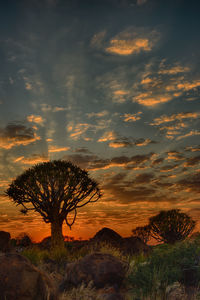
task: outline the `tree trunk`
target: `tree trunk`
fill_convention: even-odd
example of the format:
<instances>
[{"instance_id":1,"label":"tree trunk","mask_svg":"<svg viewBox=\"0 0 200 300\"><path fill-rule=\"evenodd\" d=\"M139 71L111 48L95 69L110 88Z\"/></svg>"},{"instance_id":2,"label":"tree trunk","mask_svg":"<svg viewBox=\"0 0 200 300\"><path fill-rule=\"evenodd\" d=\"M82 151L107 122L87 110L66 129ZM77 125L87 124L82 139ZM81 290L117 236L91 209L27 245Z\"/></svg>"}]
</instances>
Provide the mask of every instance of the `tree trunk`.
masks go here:
<instances>
[{"instance_id":1,"label":"tree trunk","mask_svg":"<svg viewBox=\"0 0 200 300\"><path fill-rule=\"evenodd\" d=\"M52 249L59 248L64 248L64 240L62 232L62 223L59 222L59 221L55 221L51 223L51 247Z\"/></svg>"}]
</instances>

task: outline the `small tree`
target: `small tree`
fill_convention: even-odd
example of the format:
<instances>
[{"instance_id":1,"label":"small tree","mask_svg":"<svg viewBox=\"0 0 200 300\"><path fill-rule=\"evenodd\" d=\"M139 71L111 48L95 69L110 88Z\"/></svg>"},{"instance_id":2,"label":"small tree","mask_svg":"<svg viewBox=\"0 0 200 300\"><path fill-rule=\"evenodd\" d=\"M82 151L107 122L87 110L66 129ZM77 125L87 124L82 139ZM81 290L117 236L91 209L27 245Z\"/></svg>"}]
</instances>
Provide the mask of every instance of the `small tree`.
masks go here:
<instances>
[{"instance_id":1,"label":"small tree","mask_svg":"<svg viewBox=\"0 0 200 300\"><path fill-rule=\"evenodd\" d=\"M75 221L77 214L77 208L83 207L90 202L96 202L101 197L101 193L96 182L94 180L90 179L87 172L74 165L70 162L62 160L54 160L54 161L38 164L27 170L21 175L16 178L10 185L6 192L7 195L13 200L16 205L21 205L22 207L21 212L25 214L31 210L38 212L42 216L44 221L51 224L51 247L64 247L64 242L62 232L62 226L64 221L71 228ZM74 212L74 215L71 224L68 218L70 212Z\"/></svg>"},{"instance_id":2,"label":"small tree","mask_svg":"<svg viewBox=\"0 0 200 300\"><path fill-rule=\"evenodd\" d=\"M149 240L151 236L150 234L151 232L150 226L148 225L146 225L142 227L136 227L136 228L132 230L132 235L138 237L145 243L147 243Z\"/></svg>"},{"instance_id":3,"label":"small tree","mask_svg":"<svg viewBox=\"0 0 200 300\"><path fill-rule=\"evenodd\" d=\"M175 242L184 240L193 230L195 226L195 222L191 217L184 213L181 213L179 209L173 209L166 211L161 211L158 215L154 216L149 219L149 225L151 229L151 236L157 240L157 241L172 244L176 243Z\"/></svg>"}]
</instances>

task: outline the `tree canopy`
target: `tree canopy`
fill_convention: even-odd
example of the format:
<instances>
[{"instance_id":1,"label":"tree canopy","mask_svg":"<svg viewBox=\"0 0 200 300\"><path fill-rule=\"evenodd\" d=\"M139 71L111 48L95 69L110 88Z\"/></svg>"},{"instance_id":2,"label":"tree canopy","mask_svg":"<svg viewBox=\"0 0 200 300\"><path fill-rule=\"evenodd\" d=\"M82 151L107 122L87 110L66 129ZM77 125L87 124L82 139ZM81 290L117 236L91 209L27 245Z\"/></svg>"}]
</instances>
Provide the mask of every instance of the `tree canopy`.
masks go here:
<instances>
[{"instance_id":1,"label":"tree canopy","mask_svg":"<svg viewBox=\"0 0 200 300\"><path fill-rule=\"evenodd\" d=\"M139 237L144 243L147 243L149 240L151 236L151 230L149 225L145 225L147 226L139 227L139 226L132 230L132 235L135 236Z\"/></svg>"},{"instance_id":2,"label":"tree canopy","mask_svg":"<svg viewBox=\"0 0 200 300\"><path fill-rule=\"evenodd\" d=\"M38 212L46 223L51 223L51 231L52 245L61 245L63 239L62 232L62 225L64 221L71 228L75 221L77 214L77 209L84 206L89 203L97 201L101 196L101 193L97 183L88 176L88 172L82 169L68 161L60 160L55 160L35 165L31 168L30 168L16 178L10 185L6 192L7 195L13 200L16 205L22 206L21 212L25 214L32 210ZM69 216L70 212L75 212L71 222L69 220Z\"/></svg>"},{"instance_id":3,"label":"tree canopy","mask_svg":"<svg viewBox=\"0 0 200 300\"><path fill-rule=\"evenodd\" d=\"M179 211L181 210L178 209L171 209L173 210L164 211L160 211L160 213L155 216L151 217L149 220L149 224L151 232L151 236L157 240L157 241L172 244L176 243L175 242L184 240L193 230L195 226L195 221L189 216L185 213Z\"/></svg>"}]
</instances>

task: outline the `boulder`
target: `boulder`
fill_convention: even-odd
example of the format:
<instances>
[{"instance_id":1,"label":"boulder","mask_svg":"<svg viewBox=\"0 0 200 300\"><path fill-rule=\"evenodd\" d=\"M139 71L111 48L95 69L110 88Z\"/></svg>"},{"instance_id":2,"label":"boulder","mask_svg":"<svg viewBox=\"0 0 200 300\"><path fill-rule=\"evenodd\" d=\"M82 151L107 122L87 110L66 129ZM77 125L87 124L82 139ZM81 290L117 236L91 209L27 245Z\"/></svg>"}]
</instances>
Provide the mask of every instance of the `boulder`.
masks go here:
<instances>
[{"instance_id":1,"label":"boulder","mask_svg":"<svg viewBox=\"0 0 200 300\"><path fill-rule=\"evenodd\" d=\"M122 240L122 238L118 233L113 230L109 228L103 227L105 228L103 228L95 234L95 236L89 241L97 243L105 242L108 243L112 245L116 245L119 246Z\"/></svg>"},{"instance_id":2,"label":"boulder","mask_svg":"<svg viewBox=\"0 0 200 300\"><path fill-rule=\"evenodd\" d=\"M126 255L133 255L142 253L145 254L149 254L151 250L150 251L150 247L143 242L139 237L126 237L128 238L123 238L123 241L120 248L121 248L122 253Z\"/></svg>"},{"instance_id":3,"label":"boulder","mask_svg":"<svg viewBox=\"0 0 200 300\"><path fill-rule=\"evenodd\" d=\"M78 261L73 263L69 263L66 268L65 275L64 279L60 286L60 290L63 291L68 289L72 287L76 287L82 284L88 285L92 281L95 288L102 288L106 286L116 286L119 288L122 284L125 275L126 269L126 265L115 257L109 254L98 253L94 253L84 257L84 258Z\"/></svg>"},{"instance_id":4,"label":"boulder","mask_svg":"<svg viewBox=\"0 0 200 300\"><path fill-rule=\"evenodd\" d=\"M3 252L9 251L10 247L10 234L9 232L1 231L0 232L0 251Z\"/></svg>"},{"instance_id":5,"label":"boulder","mask_svg":"<svg viewBox=\"0 0 200 300\"><path fill-rule=\"evenodd\" d=\"M34 266L24 257L18 254L12 254L11 253L0 256L0 300L37 300L57 300L58 296L55 288L52 282L45 273L43 273Z\"/></svg>"}]
</instances>

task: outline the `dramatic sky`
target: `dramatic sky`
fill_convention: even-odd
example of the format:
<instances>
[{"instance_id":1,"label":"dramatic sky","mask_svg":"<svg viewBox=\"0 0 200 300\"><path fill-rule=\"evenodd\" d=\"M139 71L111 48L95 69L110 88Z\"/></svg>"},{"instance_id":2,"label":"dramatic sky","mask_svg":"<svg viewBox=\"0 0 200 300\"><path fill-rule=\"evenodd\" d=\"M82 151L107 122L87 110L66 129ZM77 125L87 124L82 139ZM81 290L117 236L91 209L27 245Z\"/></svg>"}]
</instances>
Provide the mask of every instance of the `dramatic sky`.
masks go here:
<instances>
[{"instance_id":1,"label":"dramatic sky","mask_svg":"<svg viewBox=\"0 0 200 300\"><path fill-rule=\"evenodd\" d=\"M157 0L17 0L4 2L0 11L0 159L0 230L8 230L13 237L23 231L29 234L37 241L49 234L49 224L44 224L39 214L35 213L24 216L19 213L19 209L3 193L13 179L34 164L55 159L66 159L89 171L89 175L99 183L103 193L102 199L79 210L76 222L71 231L65 227L64 234L85 238L92 237L96 231L105 226L112 228L124 236L130 235L133 228L147 224L149 217L164 209L178 208L192 216L195 221L200 218L200 94L200 20L199 16L200 6L197 1L173 0L163 1Z\"/></svg>"}]
</instances>

